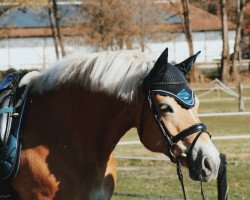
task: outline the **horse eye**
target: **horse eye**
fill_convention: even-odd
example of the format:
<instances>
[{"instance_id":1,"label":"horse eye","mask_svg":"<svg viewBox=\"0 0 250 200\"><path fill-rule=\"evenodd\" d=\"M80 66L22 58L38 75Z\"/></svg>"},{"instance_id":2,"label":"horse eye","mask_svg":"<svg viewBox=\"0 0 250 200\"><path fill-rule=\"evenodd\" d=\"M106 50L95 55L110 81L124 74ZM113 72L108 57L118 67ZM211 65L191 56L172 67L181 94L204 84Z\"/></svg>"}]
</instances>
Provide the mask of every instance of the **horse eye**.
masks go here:
<instances>
[{"instance_id":1,"label":"horse eye","mask_svg":"<svg viewBox=\"0 0 250 200\"><path fill-rule=\"evenodd\" d=\"M173 113L174 112L171 106L166 104L162 104L164 105L160 105L160 107L159 107L161 112L164 113Z\"/></svg>"}]
</instances>

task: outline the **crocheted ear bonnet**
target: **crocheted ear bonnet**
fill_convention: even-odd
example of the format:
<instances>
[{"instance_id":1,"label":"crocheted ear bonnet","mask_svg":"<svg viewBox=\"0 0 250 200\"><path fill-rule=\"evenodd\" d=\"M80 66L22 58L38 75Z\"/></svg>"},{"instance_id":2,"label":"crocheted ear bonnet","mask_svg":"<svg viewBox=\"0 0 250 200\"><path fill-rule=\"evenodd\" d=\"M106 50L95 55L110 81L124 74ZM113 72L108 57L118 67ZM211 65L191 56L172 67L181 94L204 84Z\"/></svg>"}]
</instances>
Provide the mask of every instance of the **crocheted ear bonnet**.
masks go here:
<instances>
[{"instance_id":1,"label":"crocheted ear bonnet","mask_svg":"<svg viewBox=\"0 0 250 200\"><path fill-rule=\"evenodd\" d=\"M157 60L153 68L143 82L144 91L146 94L150 92L156 92L162 95L169 96L173 97L181 106L188 109L193 107L195 104L194 92L189 86L186 78L186 74L190 71L192 66L200 52L200 51L195 54L182 62L178 64L173 65L168 62L168 49L167 47Z\"/></svg>"}]
</instances>

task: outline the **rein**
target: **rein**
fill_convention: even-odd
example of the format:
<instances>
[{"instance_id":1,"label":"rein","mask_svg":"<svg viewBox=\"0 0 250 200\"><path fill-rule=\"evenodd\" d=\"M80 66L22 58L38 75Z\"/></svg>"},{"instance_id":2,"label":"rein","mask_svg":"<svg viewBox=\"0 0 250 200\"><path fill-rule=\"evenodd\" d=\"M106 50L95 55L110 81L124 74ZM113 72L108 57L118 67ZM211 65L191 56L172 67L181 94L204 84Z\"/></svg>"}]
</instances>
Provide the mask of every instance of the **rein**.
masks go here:
<instances>
[{"instance_id":1,"label":"rein","mask_svg":"<svg viewBox=\"0 0 250 200\"><path fill-rule=\"evenodd\" d=\"M177 163L176 164L176 166L178 178L181 184L182 189L184 198L185 200L188 198L187 197L184 184L182 171L181 158L187 158L187 160L190 160L191 153L197 141L201 135L202 133L206 133L211 137L209 133L206 130L206 125L202 123L198 123L193 125L186 129L180 132L175 136L170 135L169 131L167 130L156 107L156 105L152 97L152 95L150 91L149 91L147 96L147 100L157 125L160 130L160 131L164 138L168 143L169 145L168 150L170 157L171 162ZM181 146L177 144L178 142L191 135L196 133L198 132L197 136L196 136L191 145L187 153L183 150ZM141 135L143 132L143 123L145 106L146 102L146 98L145 97L143 104L142 114L141 116L140 129ZM202 200L206 200L205 199L202 186L202 181L200 181L201 183L201 192Z\"/></svg>"}]
</instances>

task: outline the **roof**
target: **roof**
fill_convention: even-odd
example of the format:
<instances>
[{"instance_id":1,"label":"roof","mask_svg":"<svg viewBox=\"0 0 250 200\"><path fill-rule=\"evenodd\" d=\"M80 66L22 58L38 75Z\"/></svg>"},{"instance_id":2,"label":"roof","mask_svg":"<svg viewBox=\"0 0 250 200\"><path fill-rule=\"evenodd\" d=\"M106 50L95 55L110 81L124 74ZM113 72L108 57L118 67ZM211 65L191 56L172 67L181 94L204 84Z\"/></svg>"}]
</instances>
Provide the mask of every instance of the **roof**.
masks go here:
<instances>
[{"instance_id":1,"label":"roof","mask_svg":"<svg viewBox=\"0 0 250 200\"><path fill-rule=\"evenodd\" d=\"M44 5L40 9L28 8L23 6L21 7L16 7L9 10L5 13L1 15L0 19L0 28L6 28L4 27L13 28L43 28L50 27L50 20L48 12L48 7ZM60 4L56 7L58 7L58 15L60 19L60 26L62 27L66 27L73 22L75 23L80 20L77 20L77 15L80 11L80 6L76 4Z\"/></svg>"},{"instance_id":2,"label":"roof","mask_svg":"<svg viewBox=\"0 0 250 200\"><path fill-rule=\"evenodd\" d=\"M221 30L221 22L220 17L219 17L197 7L190 5L189 8L189 14L192 31L210 31ZM177 21L177 17L182 23L182 17L183 9L182 4L178 3L171 3L165 2L163 3L158 3L158 6L167 11L168 15L169 16L170 16ZM228 28L231 29L235 29L235 24L231 23L233 22L228 22ZM176 26L172 28L179 28L183 29L181 23L174 23L175 25ZM179 27L176 25L179 24Z\"/></svg>"}]
</instances>

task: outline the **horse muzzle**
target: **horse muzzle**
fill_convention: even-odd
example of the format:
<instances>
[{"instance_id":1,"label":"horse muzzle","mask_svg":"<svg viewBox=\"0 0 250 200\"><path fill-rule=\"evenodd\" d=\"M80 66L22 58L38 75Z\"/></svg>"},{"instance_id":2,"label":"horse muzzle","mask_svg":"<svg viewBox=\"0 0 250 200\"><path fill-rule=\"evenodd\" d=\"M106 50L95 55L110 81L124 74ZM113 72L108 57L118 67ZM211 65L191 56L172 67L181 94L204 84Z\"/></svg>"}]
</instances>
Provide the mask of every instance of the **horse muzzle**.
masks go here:
<instances>
[{"instance_id":1,"label":"horse muzzle","mask_svg":"<svg viewBox=\"0 0 250 200\"><path fill-rule=\"evenodd\" d=\"M207 154L203 154L205 153L201 150L200 151L199 149L198 154L195 150L192 154L188 159L189 173L191 179L193 180L207 182L214 180L217 178L220 164L219 152L218 155L214 154L211 155Z\"/></svg>"}]
</instances>

